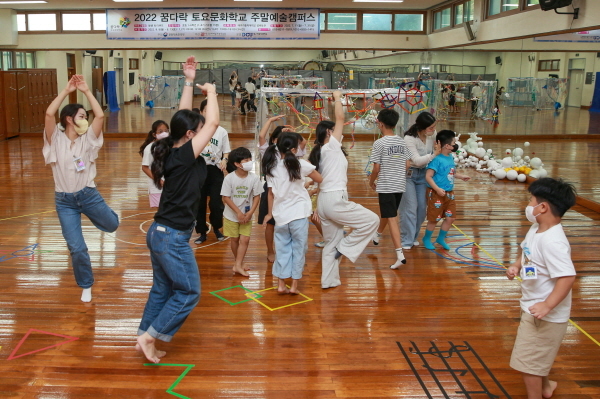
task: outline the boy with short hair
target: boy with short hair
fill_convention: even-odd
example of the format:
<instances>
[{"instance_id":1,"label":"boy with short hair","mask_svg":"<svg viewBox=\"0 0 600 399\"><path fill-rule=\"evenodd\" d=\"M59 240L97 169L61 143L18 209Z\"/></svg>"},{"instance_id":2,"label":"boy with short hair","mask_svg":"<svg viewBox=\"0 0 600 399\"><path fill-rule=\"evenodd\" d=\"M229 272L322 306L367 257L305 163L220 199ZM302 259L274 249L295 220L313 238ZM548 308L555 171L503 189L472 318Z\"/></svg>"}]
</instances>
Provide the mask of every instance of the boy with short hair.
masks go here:
<instances>
[{"instance_id":1,"label":"boy with short hair","mask_svg":"<svg viewBox=\"0 0 600 399\"><path fill-rule=\"evenodd\" d=\"M222 199L225 205L223 225L224 225L224 235L231 238L231 248L235 261L232 272L247 276L248 267L243 267L243 261L249 244L252 225L252 216L259 204L260 195L263 191L259 176L252 172L254 165L250 151L246 148L240 147L230 152L227 167L228 174L224 179L221 191Z\"/></svg>"},{"instance_id":2,"label":"boy with short hair","mask_svg":"<svg viewBox=\"0 0 600 399\"><path fill-rule=\"evenodd\" d=\"M454 159L450 153L458 151L458 145L455 144L456 136L454 132L450 130L443 130L437 133L436 140L441 149L441 153L434 158L427 166L426 176L427 190L426 196L427 200L427 225L425 234L423 239L425 248L432 250L436 248L431 241L431 237L438 221L444 218L436 243L440 244L445 250L451 249L445 241L446 235L456 218L456 207L455 198L453 190L455 177L467 181L471 178L469 176L456 173Z\"/></svg>"},{"instance_id":3,"label":"boy with short hair","mask_svg":"<svg viewBox=\"0 0 600 399\"><path fill-rule=\"evenodd\" d=\"M383 109L378 114L376 123L383 136L373 144L370 160L373 164L373 168L370 178L369 185L378 192L381 219L379 227L373 238L374 245L378 245L384 229L388 225L395 249L397 260L390 268L396 269L406 262L401 246L400 231L398 223L398 209L402 195L406 187L406 171L408 167L408 163L412 155L403 138L395 134L394 129L399 119L399 113L392 109Z\"/></svg>"},{"instance_id":4,"label":"boy with short hair","mask_svg":"<svg viewBox=\"0 0 600 399\"><path fill-rule=\"evenodd\" d=\"M576 273L570 254L570 246L561 224L562 215L575 204L576 196L573 186L563 181L550 178L541 178L532 183L528 189L531 194L530 202L525 211L527 219L533 224L521 245L522 255L505 271L509 280L520 275L522 295L520 300L521 312L521 319L510 362L512 368L522 373L527 392L528 399L550 398L557 386L557 382L549 380L548 375L553 363L568 325L571 305L571 292Z\"/></svg>"}]
</instances>

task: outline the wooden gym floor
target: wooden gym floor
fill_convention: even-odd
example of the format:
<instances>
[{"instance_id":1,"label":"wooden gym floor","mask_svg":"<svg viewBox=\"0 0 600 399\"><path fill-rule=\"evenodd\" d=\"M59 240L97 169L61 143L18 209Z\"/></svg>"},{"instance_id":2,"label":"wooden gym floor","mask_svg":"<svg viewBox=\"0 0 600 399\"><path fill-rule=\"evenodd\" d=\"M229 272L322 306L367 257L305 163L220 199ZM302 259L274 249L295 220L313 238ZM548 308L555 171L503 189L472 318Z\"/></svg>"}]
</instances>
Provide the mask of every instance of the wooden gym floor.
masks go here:
<instances>
[{"instance_id":1,"label":"wooden gym floor","mask_svg":"<svg viewBox=\"0 0 600 399\"><path fill-rule=\"evenodd\" d=\"M168 352L161 365L149 365L134 349L135 335L152 280L150 262L144 234L154 213L148 206L146 180L140 169L139 138L107 139L99 157L96 184L107 202L119 215L122 223L115 234L101 233L84 217L84 230L96 277L91 304L80 303L80 290L74 282L67 249L54 208L51 168L43 165L41 132L39 137L22 137L0 143L0 175L4 177L0 204L0 397L49 399L94 398L365 398L388 397L417 398L526 398L520 375L508 366L519 318L519 282L506 280L502 267L514 260L519 245L530 225L523 212L528 199L525 184L495 180L471 170L471 182L457 182L458 220L450 233L451 251L428 251L421 247L405 252L409 263L396 271L388 269L394 258L388 231L377 248L370 244L355 265L344 259L341 264L342 286L324 291L320 287L320 250L312 245L321 239L311 225L304 277L299 284L303 297L279 296L269 289L276 284L266 257L262 226L254 225L246 262L252 268L250 278L233 276L229 240L219 243L211 233L205 245L194 246L202 278L202 300L171 343L160 346ZM566 214L563 224L572 246L572 255L578 274L573 293L572 321L550 376L559 383L554 398L589 399L600 397L600 279L597 256L600 214L578 205ZM531 140L531 151L541 157L551 175L574 182L582 196L600 203L597 140ZM363 171L371 142L359 140L350 152L349 192L352 199L377 212L376 194L368 188ZM223 124L233 132L253 132L254 114L243 119L222 106ZM500 154L507 148L521 147L524 140L484 138L485 145ZM123 126L122 131L147 131L152 121L162 116L138 112L138 125ZM250 139L232 139L232 147L256 145ZM257 291L263 297L253 300L244 294ZM547 133L542 130L525 132L527 136ZM345 136L347 147L351 141L349 131Z\"/></svg>"}]
</instances>

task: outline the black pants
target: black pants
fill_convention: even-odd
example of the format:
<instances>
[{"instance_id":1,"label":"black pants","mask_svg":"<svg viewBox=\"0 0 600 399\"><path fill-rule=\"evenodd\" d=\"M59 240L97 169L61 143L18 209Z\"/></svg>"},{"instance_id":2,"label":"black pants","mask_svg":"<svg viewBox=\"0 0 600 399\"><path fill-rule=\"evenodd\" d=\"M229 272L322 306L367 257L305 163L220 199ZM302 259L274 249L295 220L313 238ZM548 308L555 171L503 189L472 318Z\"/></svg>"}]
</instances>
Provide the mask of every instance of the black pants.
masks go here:
<instances>
[{"instance_id":1,"label":"black pants","mask_svg":"<svg viewBox=\"0 0 600 399\"><path fill-rule=\"evenodd\" d=\"M196 233L201 234L206 234L208 230L206 223L206 219L207 197L211 197L208 203L210 211L209 221L212 226L213 230L220 229L223 227L223 218L224 204L220 193L223 184L224 176L223 172L216 165L207 165L207 177L201 191L200 203L198 213L196 219L197 222L195 228Z\"/></svg>"}]
</instances>

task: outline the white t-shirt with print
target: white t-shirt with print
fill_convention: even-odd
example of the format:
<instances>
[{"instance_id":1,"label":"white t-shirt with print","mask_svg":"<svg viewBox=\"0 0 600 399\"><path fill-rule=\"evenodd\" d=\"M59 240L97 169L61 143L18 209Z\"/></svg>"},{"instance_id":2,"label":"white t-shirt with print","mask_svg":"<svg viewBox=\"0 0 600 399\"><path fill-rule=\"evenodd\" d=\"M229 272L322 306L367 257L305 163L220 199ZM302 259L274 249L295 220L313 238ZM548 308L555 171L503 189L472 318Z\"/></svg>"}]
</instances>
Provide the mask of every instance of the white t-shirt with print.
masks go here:
<instances>
[{"instance_id":1,"label":"white t-shirt with print","mask_svg":"<svg viewBox=\"0 0 600 399\"><path fill-rule=\"evenodd\" d=\"M576 275L575 269L571 259L570 245L560 223L543 232L537 233L540 224L535 223L530 229L521 245L522 251L522 267L520 272L522 295L520 302L522 310L530 314L529 308L537 303L545 301L552 292L559 277L572 276ZM563 300L542 319L546 321L560 323L568 321L571 307L571 291ZM536 272L538 278L532 279L528 278L528 273L531 277Z\"/></svg>"},{"instance_id":2,"label":"white t-shirt with print","mask_svg":"<svg viewBox=\"0 0 600 399\"><path fill-rule=\"evenodd\" d=\"M251 172L244 178L238 176L237 173L233 172L225 176L221 190L221 195L224 196L229 197L242 213L247 213L252 206L254 197L259 195L264 191L259 176ZM234 222L239 222L236 211L235 211L225 204L224 217Z\"/></svg>"},{"instance_id":3,"label":"white t-shirt with print","mask_svg":"<svg viewBox=\"0 0 600 399\"><path fill-rule=\"evenodd\" d=\"M322 183L320 183L320 192L329 192L333 191L346 190L348 179L347 175L348 163L347 159L341 149L342 145L332 134L329 140L321 149L321 156L319 168L323 179Z\"/></svg>"},{"instance_id":4,"label":"white t-shirt with print","mask_svg":"<svg viewBox=\"0 0 600 399\"><path fill-rule=\"evenodd\" d=\"M201 156L204 158L207 165L215 165L219 164L224 153L229 153L231 152L229 140L227 131L223 127L219 126L205 148L201 153Z\"/></svg>"},{"instance_id":5,"label":"white t-shirt with print","mask_svg":"<svg viewBox=\"0 0 600 399\"><path fill-rule=\"evenodd\" d=\"M279 159L278 164L271 170L272 176L266 176L268 186L272 189L274 200L272 208L272 215L275 220L276 225L284 225L296 220L309 217L312 213L312 206L310 198L307 191L304 186L305 178L315 170L315 166L304 160L299 159L301 169L300 173L302 178L292 182L290 181L288 172L284 164L283 159Z\"/></svg>"},{"instance_id":6,"label":"white t-shirt with print","mask_svg":"<svg viewBox=\"0 0 600 399\"><path fill-rule=\"evenodd\" d=\"M142 162L142 166L146 166L151 168L154 159L151 150L153 143L149 143L144 149ZM157 188L154 182L151 178L146 175L148 182L149 194L162 194L162 189Z\"/></svg>"}]
</instances>

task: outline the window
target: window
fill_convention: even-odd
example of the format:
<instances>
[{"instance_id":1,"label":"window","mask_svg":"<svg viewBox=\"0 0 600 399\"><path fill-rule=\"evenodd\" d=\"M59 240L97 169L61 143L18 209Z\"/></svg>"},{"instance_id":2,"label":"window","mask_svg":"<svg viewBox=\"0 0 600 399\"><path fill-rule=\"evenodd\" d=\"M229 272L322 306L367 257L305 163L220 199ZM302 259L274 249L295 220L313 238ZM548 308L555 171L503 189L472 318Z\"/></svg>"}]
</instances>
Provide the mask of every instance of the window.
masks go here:
<instances>
[{"instance_id":1,"label":"window","mask_svg":"<svg viewBox=\"0 0 600 399\"><path fill-rule=\"evenodd\" d=\"M424 31L424 18L423 14L394 14L394 31Z\"/></svg>"},{"instance_id":2,"label":"window","mask_svg":"<svg viewBox=\"0 0 600 399\"><path fill-rule=\"evenodd\" d=\"M357 13L328 13L327 18L327 30L357 30Z\"/></svg>"},{"instance_id":3,"label":"window","mask_svg":"<svg viewBox=\"0 0 600 399\"><path fill-rule=\"evenodd\" d=\"M470 0L463 3L458 4L454 6L454 25L459 25L468 21L472 21L474 19L473 6L473 0Z\"/></svg>"},{"instance_id":4,"label":"window","mask_svg":"<svg viewBox=\"0 0 600 399\"><path fill-rule=\"evenodd\" d=\"M139 59L137 59L131 58L133 59L129 59L129 69L131 70L135 70L139 69Z\"/></svg>"},{"instance_id":5,"label":"window","mask_svg":"<svg viewBox=\"0 0 600 399\"><path fill-rule=\"evenodd\" d=\"M440 11L434 13L434 30L437 30L449 27L451 26L451 8L448 7Z\"/></svg>"},{"instance_id":6,"label":"window","mask_svg":"<svg viewBox=\"0 0 600 399\"><path fill-rule=\"evenodd\" d=\"M326 30L325 29L325 18L326 14L324 13L320 13L320 31Z\"/></svg>"},{"instance_id":7,"label":"window","mask_svg":"<svg viewBox=\"0 0 600 399\"><path fill-rule=\"evenodd\" d=\"M392 14L368 14L366 13L362 15L362 30L369 31L392 31Z\"/></svg>"},{"instance_id":8,"label":"window","mask_svg":"<svg viewBox=\"0 0 600 399\"><path fill-rule=\"evenodd\" d=\"M17 21L18 31L20 32L25 31L27 30L26 23L26 15L24 14L17 14Z\"/></svg>"},{"instance_id":9,"label":"window","mask_svg":"<svg viewBox=\"0 0 600 399\"><path fill-rule=\"evenodd\" d=\"M474 0L470 0L464 3L464 21L473 21L474 19Z\"/></svg>"},{"instance_id":10,"label":"window","mask_svg":"<svg viewBox=\"0 0 600 399\"><path fill-rule=\"evenodd\" d=\"M527 0L527 6L538 5L539 5L539 0Z\"/></svg>"},{"instance_id":11,"label":"window","mask_svg":"<svg viewBox=\"0 0 600 399\"><path fill-rule=\"evenodd\" d=\"M559 71L560 69L560 60L540 60L538 66L538 71Z\"/></svg>"},{"instance_id":12,"label":"window","mask_svg":"<svg viewBox=\"0 0 600 399\"><path fill-rule=\"evenodd\" d=\"M106 13L94 13L93 15L92 13L93 28L91 29L96 30L106 31Z\"/></svg>"},{"instance_id":13,"label":"window","mask_svg":"<svg viewBox=\"0 0 600 399\"><path fill-rule=\"evenodd\" d=\"M57 16L55 13L47 14L27 14L27 31L57 31L57 25L56 20Z\"/></svg>"},{"instance_id":14,"label":"window","mask_svg":"<svg viewBox=\"0 0 600 399\"><path fill-rule=\"evenodd\" d=\"M83 14L71 14L64 13L62 16L62 31L87 31L91 30L91 21L89 13Z\"/></svg>"}]
</instances>

